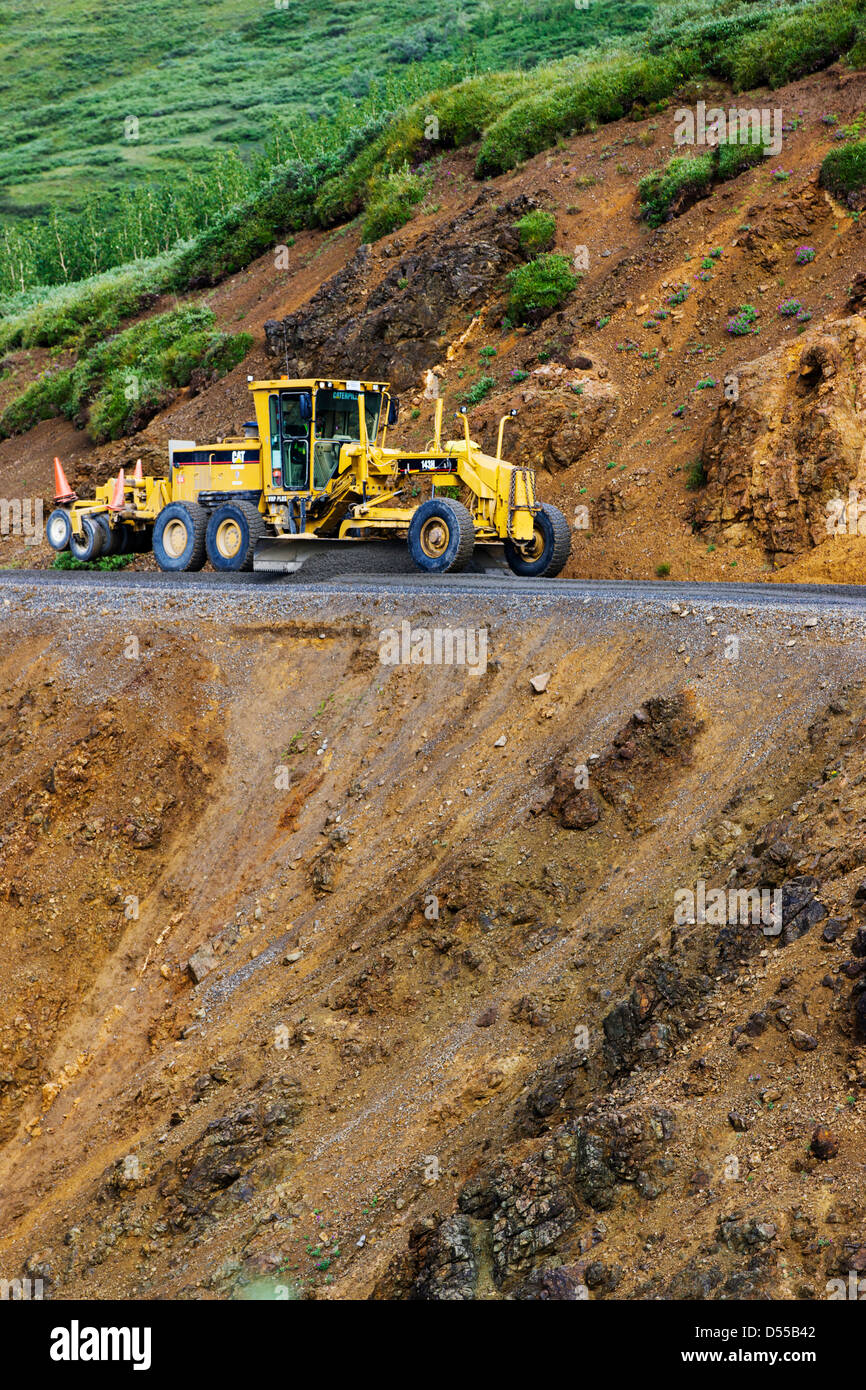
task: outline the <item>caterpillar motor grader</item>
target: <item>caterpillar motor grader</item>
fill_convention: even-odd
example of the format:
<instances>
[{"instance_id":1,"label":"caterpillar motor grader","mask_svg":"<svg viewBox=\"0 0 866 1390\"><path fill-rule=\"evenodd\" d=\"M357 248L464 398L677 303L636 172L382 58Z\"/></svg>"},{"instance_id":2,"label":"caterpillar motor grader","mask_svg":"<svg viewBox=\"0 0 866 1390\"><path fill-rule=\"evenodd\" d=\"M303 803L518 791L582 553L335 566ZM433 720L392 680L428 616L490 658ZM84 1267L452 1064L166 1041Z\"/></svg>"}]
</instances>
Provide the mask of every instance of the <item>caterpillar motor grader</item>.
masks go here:
<instances>
[{"instance_id":1,"label":"caterpillar motor grader","mask_svg":"<svg viewBox=\"0 0 866 1390\"><path fill-rule=\"evenodd\" d=\"M256 418L246 425L244 438L225 438L214 444L170 440L168 477L143 476L140 461L131 477L121 468L117 478L96 489L92 500L79 500L56 461L57 498L46 526L47 540L58 552L68 548L80 560L95 560L101 555L152 550L162 571L201 570L207 559L217 571L293 571L330 541L343 549L365 539L405 539L416 567L433 574L463 568L477 545L499 547L509 567L520 576L553 576L563 568L570 554L570 528L561 510L537 500L532 470L507 463L501 458L506 415L500 420L496 457L486 454L470 437L468 419L462 411L463 438L441 442L443 400L436 400L434 438L421 454L387 445L388 429L398 421L399 404L386 383L355 380L293 380L282 378L249 382Z\"/></svg>"}]
</instances>

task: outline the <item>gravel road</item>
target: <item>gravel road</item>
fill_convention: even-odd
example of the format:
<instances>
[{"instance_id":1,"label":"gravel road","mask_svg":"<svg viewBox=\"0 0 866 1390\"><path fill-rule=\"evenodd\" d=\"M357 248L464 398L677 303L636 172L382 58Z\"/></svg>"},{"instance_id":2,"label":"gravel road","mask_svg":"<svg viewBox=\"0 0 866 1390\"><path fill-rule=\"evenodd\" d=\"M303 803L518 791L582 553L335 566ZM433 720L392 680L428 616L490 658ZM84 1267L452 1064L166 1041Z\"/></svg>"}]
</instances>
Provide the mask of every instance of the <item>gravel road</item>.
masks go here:
<instances>
[{"instance_id":1,"label":"gravel road","mask_svg":"<svg viewBox=\"0 0 866 1390\"><path fill-rule=\"evenodd\" d=\"M0 571L0 594L27 591L32 598L42 597L48 606L56 599L77 597L102 600L139 597L144 608L155 594L198 600L209 594L259 600L270 609L284 598L292 608L301 596L312 598L371 596L494 599L508 603L537 599L553 605L618 601L626 605L644 601L667 608L674 604L711 608L733 607L758 611L840 611L858 614L866 613L866 586L697 583L563 579L545 580L520 579L509 572L428 576L416 572L380 574L357 572L317 577L307 565L300 574L219 574L209 571L180 574L31 570Z\"/></svg>"}]
</instances>

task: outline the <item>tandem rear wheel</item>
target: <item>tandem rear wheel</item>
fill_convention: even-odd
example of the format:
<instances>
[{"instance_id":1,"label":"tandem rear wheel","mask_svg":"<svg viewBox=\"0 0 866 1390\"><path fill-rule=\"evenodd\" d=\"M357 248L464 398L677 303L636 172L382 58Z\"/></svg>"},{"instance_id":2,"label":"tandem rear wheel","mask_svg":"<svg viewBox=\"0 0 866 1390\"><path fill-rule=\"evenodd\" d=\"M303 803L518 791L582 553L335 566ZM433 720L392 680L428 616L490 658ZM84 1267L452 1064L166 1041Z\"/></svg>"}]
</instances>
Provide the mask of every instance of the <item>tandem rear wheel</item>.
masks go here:
<instances>
[{"instance_id":1,"label":"tandem rear wheel","mask_svg":"<svg viewBox=\"0 0 866 1390\"><path fill-rule=\"evenodd\" d=\"M98 560L103 553L105 534L98 517L83 515L81 519L81 532L77 534L70 530L69 543L69 549L73 557L77 560L85 562L92 562Z\"/></svg>"},{"instance_id":2,"label":"tandem rear wheel","mask_svg":"<svg viewBox=\"0 0 866 1390\"><path fill-rule=\"evenodd\" d=\"M211 515L206 528L206 549L207 557L214 569L220 572L249 571L253 569L253 560L256 547L260 539L268 533L263 516L252 502L239 501L224 504L216 509Z\"/></svg>"},{"instance_id":3,"label":"tandem rear wheel","mask_svg":"<svg viewBox=\"0 0 866 1390\"><path fill-rule=\"evenodd\" d=\"M117 521L112 525L107 515L103 513L95 518L103 533L103 539L102 556L124 555L130 553L132 546L132 528L121 521Z\"/></svg>"},{"instance_id":4,"label":"tandem rear wheel","mask_svg":"<svg viewBox=\"0 0 866 1390\"><path fill-rule=\"evenodd\" d=\"M160 569L166 572L192 571L201 570L206 557L205 542L208 520L206 510L195 502L175 502L167 505L159 514L153 529L153 552Z\"/></svg>"}]
</instances>

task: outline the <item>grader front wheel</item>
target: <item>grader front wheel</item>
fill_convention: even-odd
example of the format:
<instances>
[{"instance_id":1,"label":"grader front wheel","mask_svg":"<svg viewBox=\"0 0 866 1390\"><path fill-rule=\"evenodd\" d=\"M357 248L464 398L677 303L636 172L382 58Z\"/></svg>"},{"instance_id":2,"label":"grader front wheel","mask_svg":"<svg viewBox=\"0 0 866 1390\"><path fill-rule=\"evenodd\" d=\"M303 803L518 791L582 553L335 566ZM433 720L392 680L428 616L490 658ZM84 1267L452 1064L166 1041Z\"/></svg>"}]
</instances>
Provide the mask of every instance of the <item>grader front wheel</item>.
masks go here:
<instances>
[{"instance_id":1,"label":"grader front wheel","mask_svg":"<svg viewBox=\"0 0 866 1390\"><path fill-rule=\"evenodd\" d=\"M462 503L442 498L432 498L420 505L412 517L408 532L408 545L411 557L418 569L430 573L443 573L451 570L460 571L471 557L475 539L474 521L470 512Z\"/></svg>"},{"instance_id":2,"label":"grader front wheel","mask_svg":"<svg viewBox=\"0 0 866 1390\"><path fill-rule=\"evenodd\" d=\"M505 556L508 564L514 573L523 577L553 577L561 571L569 558L571 547L571 534L567 519L559 509L549 504L542 504L535 518L533 540L522 548L506 538L504 545Z\"/></svg>"}]
</instances>

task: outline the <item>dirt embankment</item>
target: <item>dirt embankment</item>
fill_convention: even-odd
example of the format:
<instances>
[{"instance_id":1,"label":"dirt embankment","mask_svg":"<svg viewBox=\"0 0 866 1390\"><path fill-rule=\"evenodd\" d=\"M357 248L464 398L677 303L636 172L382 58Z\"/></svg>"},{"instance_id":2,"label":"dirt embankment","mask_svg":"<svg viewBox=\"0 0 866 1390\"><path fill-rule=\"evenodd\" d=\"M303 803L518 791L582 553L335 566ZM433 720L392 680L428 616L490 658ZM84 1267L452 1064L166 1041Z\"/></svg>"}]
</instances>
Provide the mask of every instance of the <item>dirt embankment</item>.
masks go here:
<instances>
[{"instance_id":1,"label":"dirt embankment","mask_svg":"<svg viewBox=\"0 0 866 1390\"><path fill-rule=\"evenodd\" d=\"M863 1257L862 1111L866 1074L862 1001L866 732L862 631L856 618L689 607L578 605L456 600L432 613L423 599L318 600L300 594L152 595L146 621L133 597L69 594L47 615L38 595L7 587L0 686L0 1190L0 1273L42 1276L52 1297L236 1297L282 1290L304 1297L571 1297L808 1295ZM676 894L714 888L782 890L782 930L675 919ZM379 646L402 626L461 630L473 666L381 664Z\"/></svg>"}]
</instances>

